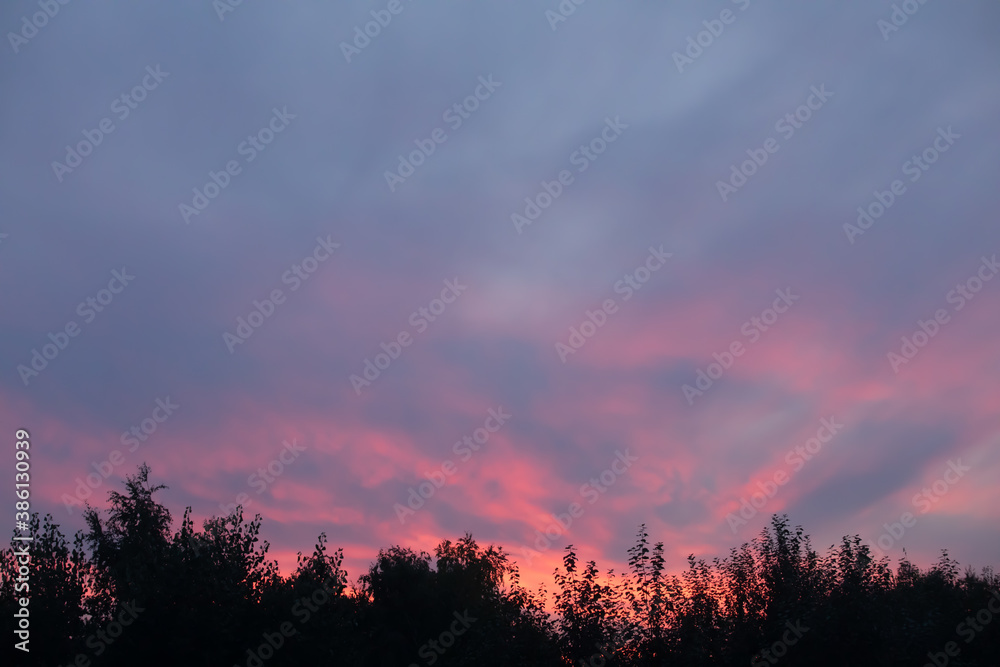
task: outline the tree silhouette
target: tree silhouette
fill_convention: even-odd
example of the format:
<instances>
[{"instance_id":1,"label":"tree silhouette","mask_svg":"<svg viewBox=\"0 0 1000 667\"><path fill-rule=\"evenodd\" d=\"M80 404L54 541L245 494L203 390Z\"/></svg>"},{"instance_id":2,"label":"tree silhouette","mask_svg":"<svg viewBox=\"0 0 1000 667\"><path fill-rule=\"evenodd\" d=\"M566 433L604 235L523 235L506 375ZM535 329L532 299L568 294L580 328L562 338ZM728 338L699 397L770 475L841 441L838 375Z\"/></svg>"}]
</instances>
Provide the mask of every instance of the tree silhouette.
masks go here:
<instances>
[{"instance_id":1,"label":"tree silhouette","mask_svg":"<svg viewBox=\"0 0 1000 667\"><path fill-rule=\"evenodd\" d=\"M30 518L30 542L14 540L0 554L0 610L9 619L19 607L17 597L30 596L31 653L8 649L12 665L165 665L275 667L302 665L566 666L806 665L810 666L947 664L958 667L1000 666L1000 579L989 569L962 572L947 551L925 572L902 556L894 571L887 558L876 560L858 535L847 537L819 556L802 529L776 514L756 538L709 562L691 554L681 574L667 574L664 543L651 544L645 524L640 526L624 573L601 572L594 560L583 563L571 544L553 575L554 593L527 591L520 583L519 569L501 546L480 547L469 533L455 542L443 539L432 555L396 545L381 550L367 571L351 584L340 548L330 553L326 533L320 533L311 555L298 554L296 571L282 577L261 538L261 516L247 522L239 506L229 516L209 518L197 531L187 507L174 533L171 513L153 497L164 485L151 485L146 464L125 481L125 493L111 492L106 515L88 506L84 514L88 531L75 534L72 548L50 516ZM19 568L30 557L30 590L24 590Z\"/></svg>"}]
</instances>

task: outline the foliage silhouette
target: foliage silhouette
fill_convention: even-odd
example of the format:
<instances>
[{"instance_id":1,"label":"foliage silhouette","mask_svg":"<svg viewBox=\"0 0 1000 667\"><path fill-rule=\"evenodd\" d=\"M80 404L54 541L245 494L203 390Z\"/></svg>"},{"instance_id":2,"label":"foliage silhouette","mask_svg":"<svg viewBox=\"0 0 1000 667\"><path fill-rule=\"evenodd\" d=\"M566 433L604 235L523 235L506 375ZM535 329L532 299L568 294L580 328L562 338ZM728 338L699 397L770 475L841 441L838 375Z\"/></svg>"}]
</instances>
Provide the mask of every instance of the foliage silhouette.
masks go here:
<instances>
[{"instance_id":1,"label":"foliage silhouette","mask_svg":"<svg viewBox=\"0 0 1000 667\"><path fill-rule=\"evenodd\" d=\"M351 585L340 548L329 554L326 533L321 533L310 556L299 553L296 571L282 577L260 538L261 516L246 520L240 507L228 516L209 519L196 531L188 507L173 534L171 512L153 498L163 485L151 485L146 464L125 480L125 493L110 492L107 516L88 506L84 514L88 530L75 534L72 548L50 516L30 518L31 543L15 542L0 552L0 610L8 620L17 608L18 551L26 544L30 560L31 653L8 647L14 665L163 665L277 667L288 665L404 666L583 665L631 666L760 665L924 665L935 655L939 665L994 667L1000 663L1000 613L1000 579L989 569L962 572L947 552L925 572L903 557L894 571L886 557L876 561L858 536L847 537L820 556L800 527L790 527L787 516L775 516L759 536L710 563L691 555L683 573L666 573L664 543L651 544L646 526L641 524L624 573L601 573L595 561L582 562L571 544L553 575L554 591L529 591L521 585L518 568L501 546L480 547L468 533L456 542L442 541L431 555L395 545L381 551L368 570ZM943 652L950 641L960 652L953 658Z\"/></svg>"}]
</instances>

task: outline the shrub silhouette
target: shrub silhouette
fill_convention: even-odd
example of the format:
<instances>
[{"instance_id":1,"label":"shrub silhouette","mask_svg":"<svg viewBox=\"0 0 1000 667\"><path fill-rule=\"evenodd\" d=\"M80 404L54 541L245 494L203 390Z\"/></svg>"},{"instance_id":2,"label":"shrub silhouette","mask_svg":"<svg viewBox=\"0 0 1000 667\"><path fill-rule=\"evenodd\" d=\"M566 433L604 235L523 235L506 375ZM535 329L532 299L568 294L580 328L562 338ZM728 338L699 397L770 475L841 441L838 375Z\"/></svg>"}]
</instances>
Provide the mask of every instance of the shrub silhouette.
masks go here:
<instances>
[{"instance_id":1,"label":"shrub silhouette","mask_svg":"<svg viewBox=\"0 0 1000 667\"><path fill-rule=\"evenodd\" d=\"M456 542L442 541L431 555L395 545L384 549L353 585L343 567L343 550L330 552L323 532L309 557L299 553L296 571L282 577L260 538L261 516L246 520L240 507L228 516L210 518L196 531L187 507L174 534L171 513L153 497L164 485L151 486L146 464L125 480L125 493L110 492L107 515L86 507L86 530L75 534L72 548L50 516L30 518L31 542L15 542L0 552L0 611L10 620L21 596L30 595L30 654L6 646L13 665L49 666L74 664L117 665L254 666L315 665L566 666L808 665L813 666L935 664L992 667L1000 664L1000 616L989 609L1000 609L1000 580L990 568L962 573L945 550L936 564L925 572L903 557L894 571L886 557L876 561L859 536L847 537L820 556L800 527L791 528L787 516L775 516L759 536L709 563L692 555L683 573L666 573L663 542L651 546L645 524L640 527L624 573L601 572L594 561L583 563L571 544L553 575L554 592L526 590L520 583L518 568L501 546L480 547L468 533ZM16 590L19 552L25 543L30 557L30 591ZM943 653L949 641L960 653L955 657Z\"/></svg>"}]
</instances>

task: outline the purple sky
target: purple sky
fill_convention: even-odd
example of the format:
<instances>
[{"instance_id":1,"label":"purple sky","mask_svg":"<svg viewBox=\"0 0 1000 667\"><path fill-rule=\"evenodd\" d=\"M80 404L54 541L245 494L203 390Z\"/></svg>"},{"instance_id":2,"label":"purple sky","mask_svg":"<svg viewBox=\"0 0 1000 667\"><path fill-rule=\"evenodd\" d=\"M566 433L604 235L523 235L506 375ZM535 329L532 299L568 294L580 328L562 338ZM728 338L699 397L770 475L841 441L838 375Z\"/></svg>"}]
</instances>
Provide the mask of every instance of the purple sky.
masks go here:
<instances>
[{"instance_id":1,"label":"purple sky","mask_svg":"<svg viewBox=\"0 0 1000 667\"><path fill-rule=\"evenodd\" d=\"M169 488L160 498L178 515L189 504L200 521L246 495L285 571L321 530L346 551L352 577L390 543L427 550L466 531L512 550L531 580L550 571L568 542L605 567L620 566L641 521L666 545L674 569L691 553L711 558L754 536L777 511L804 525L821 551L848 532L926 565L945 547L965 565L997 564L1000 460L997 226L1000 95L996 2L928 2L895 29L892 3L802 3L793 7L762 2L582 3L562 22L558 2L243 3L223 13L220 2L65 4L49 19L34 1L4 4L0 111L1 431L10 442L17 427L32 431L33 510L52 513L70 533L84 524L65 501L95 468L110 472L90 498L97 506L144 460ZM898 539L884 533L908 511L915 519ZM550 549L525 552L547 528L555 535ZM13 469L13 446L0 466Z\"/></svg>"}]
</instances>

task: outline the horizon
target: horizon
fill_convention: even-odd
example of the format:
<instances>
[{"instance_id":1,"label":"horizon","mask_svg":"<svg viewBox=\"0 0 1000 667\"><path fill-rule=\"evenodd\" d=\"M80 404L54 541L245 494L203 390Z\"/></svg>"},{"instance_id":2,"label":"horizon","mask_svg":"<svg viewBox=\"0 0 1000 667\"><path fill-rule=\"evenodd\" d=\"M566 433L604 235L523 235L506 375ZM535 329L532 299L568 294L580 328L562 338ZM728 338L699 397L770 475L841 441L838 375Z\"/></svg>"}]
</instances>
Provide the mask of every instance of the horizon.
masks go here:
<instances>
[{"instance_id":1,"label":"horizon","mask_svg":"<svg viewBox=\"0 0 1000 667\"><path fill-rule=\"evenodd\" d=\"M569 535L565 528L556 538L536 530L537 541L532 544L511 545L491 542L478 543L481 548L498 547L519 568L521 584L530 590L535 590L551 576L553 571L562 568L565 554L571 548L581 562L595 561L603 573L610 569L620 576L628 571L624 559L615 562L616 568L601 568L602 564L586 548L558 538ZM933 559L927 562L920 562L912 558L901 547L899 557L892 558L875 543L869 543L862 539L861 544L868 549L871 557L876 563L884 562L894 573L902 562L910 563L923 571L929 571L939 564L943 553L960 565L963 571L970 570L977 573L996 568L995 562L979 565L958 561L948 546L942 545ZM764 523L756 533L734 542L721 553L692 553L684 557L685 567L666 567L665 574L677 576L687 569L686 564L689 557L708 563L730 557L733 549L738 550L773 532L773 522L782 518L788 521L788 515L771 514L766 516ZM342 545L330 543L327 533L327 545L334 550L343 549L343 569L348 574L346 595L351 596L360 577L366 574L377 561L378 552L370 558L352 557ZM432 566L438 562L434 549L445 541L456 543L464 537L476 538L474 534L467 532L459 535L441 536L430 546L401 543L386 544L378 548L379 553L398 546L418 554L426 554ZM280 575L287 578L296 573L299 556L308 557L314 545L283 553L283 558L278 558L269 545L267 561L278 563ZM840 539L826 546L815 544L806 526L789 521L790 527L803 529L803 538L809 541L810 547L822 559L841 548L844 539L860 537L857 533L842 535ZM179 532L184 514L164 505L171 515L171 535ZM232 514L199 517L192 511L190 515L197 532L205 520L226 517ZM155 470L150 470L150 486L165 485L157 493L162 494L170 486L156 477ZM551 563L552 567L543 575L540 567L528 568L523 565L525 560L529 565L536 559L540 562ZM259 545L268 542L266 520L262 519ZM103 518L107 515L107 507L88 504ZM888 526L884 532L889 533L912 526ZM365 565L354 570L352 577L350 563L366 561ZM248 514L243 510L243 521L248 522L260 515ZM656 534L648 534L651 544L658 541ZM635 528L636 534L645 527L639 523ZM122 493L126 489L122 488L108 490ZM154 495L154 500L162 504L162 499ZM134 478L138 470L127 475ZM58 524L57 517L52 517L54 523ZM553 518L553 525L558 523L558 519ZM633 534L633 544L637 537Z\"/></svg>"}]
</instances>

